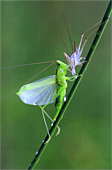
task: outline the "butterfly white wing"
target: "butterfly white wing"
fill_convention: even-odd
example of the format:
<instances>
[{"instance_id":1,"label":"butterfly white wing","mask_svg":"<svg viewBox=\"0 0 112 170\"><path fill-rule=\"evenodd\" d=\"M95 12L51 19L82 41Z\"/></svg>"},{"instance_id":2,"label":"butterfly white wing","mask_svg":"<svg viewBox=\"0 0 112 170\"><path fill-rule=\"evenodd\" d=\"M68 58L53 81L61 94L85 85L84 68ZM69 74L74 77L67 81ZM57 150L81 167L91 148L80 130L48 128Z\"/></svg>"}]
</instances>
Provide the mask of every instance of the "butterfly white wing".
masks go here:
<instances>
[{"instance_id":1,"label":"butterfly white wing","mask_svg":"<svg viewBox=\"0 0 112 170\"><path fill-rule=\"evenodd\" d=\"M45 105L52 100L55 95L56 95L57 91L56 79L56 75L51 75L53 76L49 76L34 82L23 86L21 88L17 94L24 103L32 105ZM56 100L54 99L51 103L52 103Z\"/></svg>"}]
</instances>

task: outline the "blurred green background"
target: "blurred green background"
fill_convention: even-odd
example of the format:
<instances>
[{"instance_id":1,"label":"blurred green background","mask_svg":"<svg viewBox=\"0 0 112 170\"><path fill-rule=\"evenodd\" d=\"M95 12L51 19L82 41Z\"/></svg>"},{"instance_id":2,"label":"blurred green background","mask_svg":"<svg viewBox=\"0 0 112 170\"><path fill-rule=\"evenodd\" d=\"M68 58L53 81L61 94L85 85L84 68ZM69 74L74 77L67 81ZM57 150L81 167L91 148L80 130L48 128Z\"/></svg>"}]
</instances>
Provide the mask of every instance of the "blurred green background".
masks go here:
<instances>
[{"instance_id":1,"label":"blurred green background","mask_svg":"<svg viewBox=\"0 0 112 170\"><path fill-rule=\"evenodd\" d=\"M108 22L107 26L86 72L60 124L61 132L57 138L54 134L35 169L111 169L111 137L110 133L111 123L111 97L110 93L111 89L111 39L111 22ZM72 52L66 26L65 22L66 20L72 40L72 43L75 39L77 46L80 40L81 33L102 19L107 8L109 1L84 1L54 2L56 1L48 2L30 1L24 2L5 1L1 3L1 45L2 49L1 54L1 67L14 66L29 63L33 63L58 59L66 63L62 52L67 52L52 17L49 9L51 9L64 40L70 54ZM46 135L46 130L39 107L24 104L15 94L19 89L23 85L31 78L50 64L42 64L40 65L35 65L15 68L5 69L1 71L1 148L1 169L27 169L30 163L33 159L42 142ZM56 73L56 66L55 64L38 76L33 81ZM82 56L86 57L88 51L95 36L94 33L88 40L83 52ZM53 118L56 111L54 104L52 104L45 109ZM67 95L73 83L68 83ZM91 31L88 31L85 36L86 37ZM49 128L51 123L47 120ZM80 66L76 69L79 70Z\"/></svg>"}]
</instances>

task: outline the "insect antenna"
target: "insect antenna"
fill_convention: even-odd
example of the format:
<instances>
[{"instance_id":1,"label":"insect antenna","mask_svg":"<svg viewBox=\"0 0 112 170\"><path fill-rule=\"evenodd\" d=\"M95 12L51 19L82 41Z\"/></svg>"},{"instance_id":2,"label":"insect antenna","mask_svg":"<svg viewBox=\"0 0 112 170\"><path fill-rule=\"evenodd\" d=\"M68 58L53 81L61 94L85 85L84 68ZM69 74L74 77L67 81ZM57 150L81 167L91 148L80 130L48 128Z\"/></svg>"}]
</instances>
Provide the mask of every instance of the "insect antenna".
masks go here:
<instances>
[{"instance_id":1,"label":"insect antenna","mask_svg":"<svg viewBox=\"0 0 112 170\"><path fill-rule=\"evenodd\" d=\"M30 79L25 83L28 83L29 82L37 76L47 69L55 63L56 63L56 60L54 60L53 63L52 63L41 71Z\"/></svg>"},{"instance_id":2,"label":"insect antenna","mask_svg":"<svg viewBox=\"0 0 112 170\"><path fill-rule=\"evenodd\" d=\"M55 60L51 60L53 61L48 61L35 63L24 64L20 65L12 66L4 67L0 68L0 69L4 69L17 67L27 66L32 65L40 64L52 62L55 62Z\"/></svg>"},{"instance_id":3,"label":"insect antenna","mask_svg":"<svg viewBox=\"0 0 112 170\"><path fill-rule=\"evenodd\" d=\"M52 13L51 8L50 11L55 24L60 35L66 49L68 54L69 54L69 53L64 40L59 29L54 17Z\"/></svg>"},{"instance_id":4,"label":"insect antenna","mask_svg":"<svg viewBox=\"0 0 112 170\"><path fill-rule=\"evenodd\" d=\"M70 33L68 26L68 25L65 19L64 14L63 15L63 19L65 23L67 31L69 38L72 50L72 54L73 52L73 46L71 38Z\"/></svg>"}]
</instances>

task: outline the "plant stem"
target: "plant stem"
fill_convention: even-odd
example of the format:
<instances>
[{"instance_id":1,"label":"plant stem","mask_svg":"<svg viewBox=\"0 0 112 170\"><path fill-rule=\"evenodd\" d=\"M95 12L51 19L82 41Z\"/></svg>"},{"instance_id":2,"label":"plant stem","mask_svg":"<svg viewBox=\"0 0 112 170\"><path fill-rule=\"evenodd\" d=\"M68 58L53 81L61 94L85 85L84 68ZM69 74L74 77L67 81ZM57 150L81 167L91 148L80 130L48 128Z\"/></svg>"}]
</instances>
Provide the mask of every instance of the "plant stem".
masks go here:
<instances>
[{"instance_id":1,"label":"plant stem","mask_svg":"<svg viewBox=\"0 0 112 170\"><path fill-rule=\"evenodd\" d=\"M109 20L108 18L110 18L112 10L112 1L110 0L110 1L104 16L102 22L103 23L99 28L97 32L94 40L87 55L86 60L87 61L91 60L91 59L96 48L102 35L105 28ZM53 134L56 129L56 128L63 116L75 92L83 76L79 76L74 83L68 96L66 101L63 105L58 116L57 117L56 121L54 122L52 127L51 128L49 132L51 136L51 138ZM29 167L28 170L33 169L34 169L34 168L38 162L43 152L48 144L48 143L45 142L47 141L49 137L48 134L45 138L45 139L40 147L40 148L36 154L32 162L31 162ZM83 75L87 68L89 64L89 62L85 62L87 63L84 63L79 73L79 75Z\"/></svg>"}]
</instances>

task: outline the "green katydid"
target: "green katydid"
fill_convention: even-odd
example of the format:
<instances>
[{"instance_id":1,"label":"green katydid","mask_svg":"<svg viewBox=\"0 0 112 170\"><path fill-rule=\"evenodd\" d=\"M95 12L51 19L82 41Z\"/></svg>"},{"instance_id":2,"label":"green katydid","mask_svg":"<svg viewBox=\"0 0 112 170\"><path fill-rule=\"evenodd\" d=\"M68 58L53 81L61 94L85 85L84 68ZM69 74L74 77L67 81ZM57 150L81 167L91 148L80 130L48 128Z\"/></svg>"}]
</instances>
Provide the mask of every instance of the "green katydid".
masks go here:
<instances>
[{"instance_id":1,"label":"green katydid","mask_svg":"<svg viewBox=\"0 0 112 170\"><path fill-rule=\"evenodd\" d=\"M41 107L43 117L48 134L50 140L50 136L49 132L45 118L44 113L46 114L49 119L53 122L54 122L58 115L62 106L66 92L67 84L66 80L71 81L75 80L78 76L79 75L76 75L75 67L78 65L82 65L85 61L80 62L80 61L82 58L86 59L83 57L81 57L82 52L86 42L89 36L93 34L93 33L97 28L90 34L86 38L83 45L82 44L82 49L81 46L82 40L85 32L89 30L102 21L100 21L87 30L81 35L81 39L77 50L76 44L74 41L74 51L70 57L65 53L64 54L65 57L68 64L68 65L58 60L54 61L58 64L56 75L49 76L32 83L25 85L20 88L19 92L16 93L24 103L32 105L39 105L40 109ZM56 113L53 120L51 118L46 112L44 109L47 105L53 103L55 100L56 102L57 111ZM73 76L71 77L66 77L67 70L71 72ZM60 130L58 126L58 134ZM81 47L81 51L80 49Z\"/></svg>"},{"instance_id":2,"label":"green katydid","mask_svg":"<svg viewBox=\"0 0 112 170\"><path fill-rule=\"evenodd\" d=\"M49 119L53 122L57 117L59 113L63 103L66 92L67 84L66 80L72 81L78 77L76 74L75 67L78 65L82 65L85 61L80 62L80 60L84 58L85 59L84 57L81 57L82 52L88 37L94 32L97 28L90 34L86 38L83 45L82 44L82 49L81 46L82 40L85 32L97 25L100 21L87 30L81 35L81 39L77 50L76 44L74 41L74 51L70 57L65 53L64 54L66 60L68 64L68 65L58 60L56 61L58 65L57 71L56 75L50 76L32 83L25 85L22 87L21 88L17 94L24 103L32 105L39 105L42 111L42 113L46 128L50 139L50 135L49 132L45 118L44 114L46 114ZM56 102L57 111L56 113L53 120L50 117L46 112L44 109L47 105L53 103L55 100ZM73 76L71 77L66 77L66 74L67 70L71 72ZM60 130L59 126L58 128L58 134ZM81 47L81 51L80 49Z\"/></svg>"},{"instance_id":3,"label":"green katydid","mask_svg":"<svg viewBox=\"0 0 112 170\"><path fill-rule=\"evenodd\" d=\"M58 60L56 62L58 66L57 65L57 70L56 75L49 76L34 82L23 86L20 88L19 92L16 93L24 103L32 105L39 105L42 110L42 113L45 124L49 136L49 140L51 138L47 126L44 114L44 112L47 116L47 114L44 109L47 105L53 103L55 100L56 102L57 111L56 113L53 120L50 118L52 121L53 122L54 122L58 115L62 106L66 92L67 84L66 80L71 81L72 81L78 77L77 75L75 76L70 77L66 77L67 71L69 69L69 65L66 64ZM44 105L43 107L40 105ZM57 128L59 129L59 127ZM58 131L59 134L59 130Z\"/></svg>"}]
</instances>

